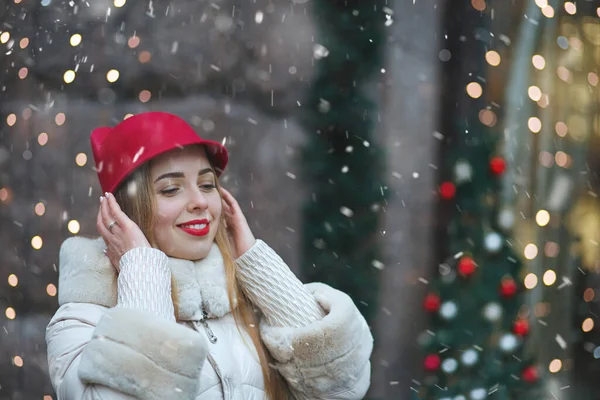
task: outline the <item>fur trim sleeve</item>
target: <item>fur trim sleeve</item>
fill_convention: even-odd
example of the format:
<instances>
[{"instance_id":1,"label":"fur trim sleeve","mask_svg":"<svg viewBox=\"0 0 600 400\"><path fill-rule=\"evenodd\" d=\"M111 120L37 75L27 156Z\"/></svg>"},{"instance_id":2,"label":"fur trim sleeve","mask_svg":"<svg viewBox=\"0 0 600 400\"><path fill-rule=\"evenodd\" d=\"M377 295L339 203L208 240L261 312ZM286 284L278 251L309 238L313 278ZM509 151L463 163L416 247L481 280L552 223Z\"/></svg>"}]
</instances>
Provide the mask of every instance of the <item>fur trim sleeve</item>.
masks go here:
<instances>
[{"instance_id":1,"label":"fur trim sleeve","mask_svg":"<svg viewBox=\"0 0 600 400\"><path fill-rule=\"evenodd\" d=\"M362 399L370 384L370 358L373 347L373 337L367 324L349 296L322 283L312 283L305 286L313 294L327 315L321 320L300 328L278 327L269 326L263 321L260 327L262 339L275 361L279 370L298 399Z\"/></svg>"},{"instance_id":2,"label":"fur trim sleeve","mask_svg":"<svg viewBox=\"0 0 600 400\"><path fill-rule=\"evenodd\" d=\"M153 400L169 399L186 400L195 399L198 390L199 376L207 354L208 346L204 337L193 330L143 311L120 308L109 309L91 304L64 304L57 312L48 326L46 335L51 380L60 398L68 400L91 399L105 399L118 400L134 398Z\"/></svg>"}]
</instances>

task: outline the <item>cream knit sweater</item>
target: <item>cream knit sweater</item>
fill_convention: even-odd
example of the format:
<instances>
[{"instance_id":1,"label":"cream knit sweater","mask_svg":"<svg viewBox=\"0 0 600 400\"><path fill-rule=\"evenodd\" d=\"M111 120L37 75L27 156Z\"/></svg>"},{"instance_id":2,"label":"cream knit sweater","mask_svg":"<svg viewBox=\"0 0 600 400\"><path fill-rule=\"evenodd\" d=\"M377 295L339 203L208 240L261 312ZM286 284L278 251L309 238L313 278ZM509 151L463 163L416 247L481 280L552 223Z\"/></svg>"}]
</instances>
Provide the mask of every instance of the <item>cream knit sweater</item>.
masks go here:
<instances>
[{"instance_id":1,"label":"cream knit sweater","mask_svg":"<svg viewBox=\"0 0 600 400\"><path fill-rule=\"evenodd\" d=\"M257 240L253 246L236 261L238 269L238 278L247 297L263 314L270 326L278 327L302 327L322 319L325 314L313 296L279 256L261 240ZM135 248L123 255L120 261L120 272L118 278L118 307L138 309L154 313L170 320L175 320L173 303L171 296L171 275L168 265L168 258L162 251L152 248Z\"/></svg>"}]
</instances>

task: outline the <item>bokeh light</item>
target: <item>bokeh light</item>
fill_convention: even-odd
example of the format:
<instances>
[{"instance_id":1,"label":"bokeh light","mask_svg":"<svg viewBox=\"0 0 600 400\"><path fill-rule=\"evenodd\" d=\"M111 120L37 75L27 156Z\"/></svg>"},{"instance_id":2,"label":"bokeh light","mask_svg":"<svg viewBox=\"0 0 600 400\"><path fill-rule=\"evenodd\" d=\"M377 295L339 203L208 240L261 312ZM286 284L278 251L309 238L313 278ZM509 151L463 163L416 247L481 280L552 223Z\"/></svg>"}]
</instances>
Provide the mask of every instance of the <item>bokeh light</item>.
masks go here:
<instances>
[{"instance_id":1,"label":"bokeh light","mask_svg":"<svg viewBox=\"0 0 600 400\"><path fill-rule=\"evenodd\" d=\"M492 66L497 66L500 64L501 60L499 53L493 50L491 50L486 53L485 58L488 63Z\"/></svg>"},{"instance_id":2,"label":"bokeh light","mask_svg":"<svg viewBox=\"0 0 600 400\"><path fill-rule=\"evenodd\" d=\"M5 314L6 318L12 320L16 318L16 311L11 307L7 307L5 311Z\"/></svg>"},{"instance_id":3,"label":"bokeh light","mask_svg":"<svg viewBox=\"0 0 600 400\"><path fill-rule=\"evenodd\" d=\"M544 274L542 279L544 283L546 286L550 286L554 284L555 283L557 278L556 274L554 270L548 269Z\"/></svg>"},{"instance_id":4,"label":"bokeh light","mask_svg":"<svg viewBox=\"0 0 600 400\"><path fill-rule=\"evenodd\" d=\"M77 234L80 230L80 223L76 220L70 220L68 224L68 230L73 234Z\"/></svg>"},{"instance_id":5,"label":"bokeh light","mask_svg":"<svg viewBox=\"0 0 600 400\"><path fill-rule=\"evenodd\" d=\"M69 41L70 45L74 47L79 45L82 41L82 37L81 35L77 33L78 34L74 34L71 36Z\"/></svg>"},{"instance_id":6,"label":"bokeh light","mask_svg":"<svg viewBox=\"0 0 600 400\"><path fill-rule=\"evenodd\" d=\"M585 319L582 324L582 330L585 332L589 332L594 329L594 323L593 319L588 317L588 318Z\"/></svg>"},{"instance_id":7,"label":"bokeh light","mask_svg":"<svg viewBox=\"0 0 600 400\"><path fill-rule=\"evenodd\" d=\"M116 70L116 69L112 69L108 71L106 75L106 78L108 82L112 83L116 82L119 78L119 71Z\"/></svg>"},{"instance_id":8,"label":"bokeh light","mask_svg":"<svg viewBox=\"0 0 600 400\"><path fill-rule=\"evenodd\" d=\"M469 96L473 98L477 98L481 97L483 90L481 85L477 82L471 82L466 86L466 90Z\"/></svg>"},{"instance_id":9,"label":"bokeh light","mask_svg":"<svg viewBox=\"0 0 600 400\"><path fill-rule=\"evenodd\" d=\"M536 287L538 283L538 277L534 273L530 273L526 275L524 279L524 286L528 289L532 289Z\"/></svg>"},{"instance_id":10,"label":"bokeh light","mask_svg":"<svg viewBox=\"0 0 600 400\"><path fill-rule=\"evenodd\" d=\"M75 160L77 165L81 167L81 166L85 166L87 162L87 155L84 153L78 153Z\"/></svg>"},{"instance_id":11,"label":"bokeh light","mask_svg":"<svg viewBox=\"0 0 600 400\"><path fill-rule=\"evenodd\" d=\"M35 205L34 210L35 214L39 216L40 216L44 215L45 211L45 205L41 202L39 202Z\"/></svg>"},{"instance_id":12,"label":"bokeh light","mask_svg":"<svg viewBox=\"0 0 600 400\"><path fill-rule=\"evenodd\" d=\"M556 373L560 371L562 367L562 361L559 359L554 359L550 362L549 367L549 371L552 373Z\"/></svg>"},{"instance_id":13,"label":"bokeh light","mask_svg":"<svg viewBox=\"0 0 600 400\"><path fill-rule=\"evenodd\" d=\"M41 237L39 236L34 236L31 240L31 245L34 249L39 250L43 245L43 241Z\"/></svg>"},{"instance_id":14,"label":"bokeh light","mask_svg":"<svg viewBox=\"0 0 600 400\"><path fill-rule=\"evenodd\" d=\"M8 277L8 284L12 287L16 287L18 284L18 277L14 274L10 274Z\"/></svg>"},{"instance_id":15,"label":"bokeh light","mask_svg":"<svg viewBox=\"0 0 600 400\"><path fill-rule=\"evenodd\" d=\"M536 221L539 226L545 226L549 223L550 219L550 215L548 211L542 209L537 212L536 217Z\"/></svg>"},{"instance_id":16,"label":"bokeh light","mask_svg":"<svg viewBox=\"0 0 600 400\"><path fill-rule=\"evenodd\" d=\"M542 124L540 119L536 117L530 117L528 120L528 127L530 131L534 133L538 133L540 132L542 128Z\"/></svg>"},{"instance_id":17,"label":"bokeh light","mask_svg":"<svg viewBox=\"0 0 600 400\"><path fill-rule=\"evenodd\" d=\"M543 70L544 69L546 64L545 59L543 56L539 55L534 55L532 58L532 62L535 68L539 70Z\"/></svg>"},{"instance_id":18,"label":"bokeh light","mask_svg":"<svg viewBox=\"0 0 600 400\"><path fill-rule=\"evenodd\" d=\"M524 251L524 255L526 259L531 260L535 258L536 257L538 253L538 249L536 245L532 243L530 243L525 246Z\"/></svg>"},{"instance_id":19,"label":"bokeh light","mask_svg":"<svg viewBox=\"0 0 600 400\"><path fill-rule=\"evenodd\" d=\"M49 296L54 297L57 295L57 288L54 284L50 283L51 284L48 284L46 288L46 292Z\"/></svg>"}]
</instances>

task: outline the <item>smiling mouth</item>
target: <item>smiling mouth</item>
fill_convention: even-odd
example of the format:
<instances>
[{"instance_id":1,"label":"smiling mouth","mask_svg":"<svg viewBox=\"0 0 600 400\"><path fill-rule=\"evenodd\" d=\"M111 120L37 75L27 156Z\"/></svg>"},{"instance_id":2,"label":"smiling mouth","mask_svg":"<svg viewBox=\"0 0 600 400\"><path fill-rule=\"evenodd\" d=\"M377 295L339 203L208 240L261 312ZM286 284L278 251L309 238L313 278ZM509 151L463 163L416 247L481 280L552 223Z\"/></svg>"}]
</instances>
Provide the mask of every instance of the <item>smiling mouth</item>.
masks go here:
<instances>
[{"instance_id":1,"label":"smiling mouth","mask_svg":"<svg viewBox=\"0 0 600 400\"><path fill-rule=\"evenodd\" d=\"M210 224L208 223L203 223L201 224L192 224L178 225L178 229L179 228L186 233L191 235L194 236L205 236L209 233L210 229Z\"/></svg>"}]
</instances>

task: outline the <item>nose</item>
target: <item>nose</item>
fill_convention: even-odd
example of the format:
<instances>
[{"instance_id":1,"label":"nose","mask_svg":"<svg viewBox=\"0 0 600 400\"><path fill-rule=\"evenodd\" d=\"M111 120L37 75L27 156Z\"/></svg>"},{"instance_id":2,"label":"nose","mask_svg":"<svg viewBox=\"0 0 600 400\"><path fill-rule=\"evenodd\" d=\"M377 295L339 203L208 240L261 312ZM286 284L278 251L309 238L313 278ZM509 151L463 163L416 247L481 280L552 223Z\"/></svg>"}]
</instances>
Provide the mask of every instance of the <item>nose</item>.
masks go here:
<instances>
[{"instance_id":1,"label":"nose","mask_svg":"<svg viewBox=\"0 0 600 400\"><path fill-rule=\"evenodd\" d=\"M208 206L208 200L205 194L197 187L190 192L190 197L188 203L188 212L193 213L191 212L198 211L205 211Z\"/></svg>"}]
</instances>

